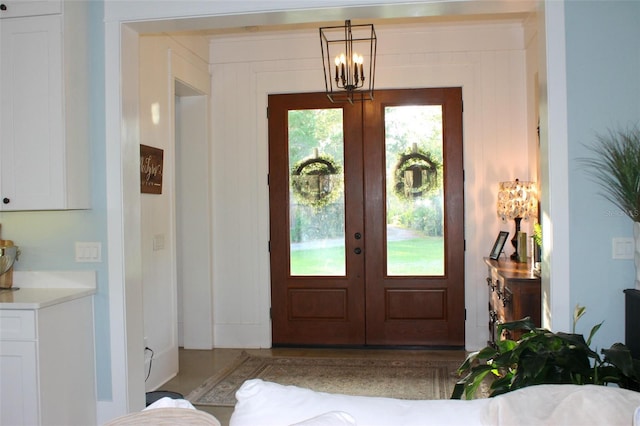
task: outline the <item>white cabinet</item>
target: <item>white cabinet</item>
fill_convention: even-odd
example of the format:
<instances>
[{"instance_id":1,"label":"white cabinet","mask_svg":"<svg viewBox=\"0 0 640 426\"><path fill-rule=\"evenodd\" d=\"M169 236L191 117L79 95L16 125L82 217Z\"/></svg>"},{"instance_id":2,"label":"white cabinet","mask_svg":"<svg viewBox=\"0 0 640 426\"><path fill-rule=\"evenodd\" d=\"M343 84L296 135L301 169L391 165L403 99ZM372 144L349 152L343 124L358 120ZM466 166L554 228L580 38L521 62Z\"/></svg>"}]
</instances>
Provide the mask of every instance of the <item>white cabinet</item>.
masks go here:
<instances>
[{"instance_id":1,"label":"white cabinet","mask_svg":"<svg viewBox=\"0 0 640 426\"><path fill-rule=\"evenodd\" d=\"M18 17L61 13L61 0L0 0L0 19Z\"/></svg>"},{"instance_id":2,"label":"white cabinet","mask_svg":"<svg viewBox=\"0 0 640 426\"><path fill-rule=\"evenodd\" d=\"M0 309L0 423L4 425L91 425L96 423L96 402L92 297L83 297L74 300L56 304L39 309Z\"/></svg>"},{"instance_id":3,"label":"white cabinet","mask_svg":"<svg viewBox=\"0 0 640 426\"><path fill-rule=\"evenodd\" d=\"M61 7L61 2L36 1L18 2L5 2L7 10L0 12L0 126L0 211L19 210L44 210L85 209L90 207L88 112L89 105L88 88L87 1L70 1L62 3L63 13L43 14ZM42 13L42 15L11 17L4 16L23 4L40 4L19 13Z\"/></svg>"}]
</instances>

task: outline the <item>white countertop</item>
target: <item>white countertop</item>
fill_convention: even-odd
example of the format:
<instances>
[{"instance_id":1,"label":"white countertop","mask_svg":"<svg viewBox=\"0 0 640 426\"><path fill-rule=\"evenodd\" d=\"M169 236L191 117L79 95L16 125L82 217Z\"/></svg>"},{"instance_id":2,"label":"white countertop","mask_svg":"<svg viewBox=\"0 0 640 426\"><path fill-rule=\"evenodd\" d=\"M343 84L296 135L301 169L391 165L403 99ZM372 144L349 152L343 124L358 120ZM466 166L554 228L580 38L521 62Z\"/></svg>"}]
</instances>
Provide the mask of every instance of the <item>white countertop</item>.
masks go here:
<instances>
[{"instance_id":1,"label":"white countertop","mask_svg":"<svg viewBox=\"0 0 640 426\"><path fill-rule=\"evenodd\" d=\"M84 297L90 296L96 293L96 271L14 271L13 289L0 289L0 309L22 310L27 309L38 309Z\"/></svg>"}]
</instances>

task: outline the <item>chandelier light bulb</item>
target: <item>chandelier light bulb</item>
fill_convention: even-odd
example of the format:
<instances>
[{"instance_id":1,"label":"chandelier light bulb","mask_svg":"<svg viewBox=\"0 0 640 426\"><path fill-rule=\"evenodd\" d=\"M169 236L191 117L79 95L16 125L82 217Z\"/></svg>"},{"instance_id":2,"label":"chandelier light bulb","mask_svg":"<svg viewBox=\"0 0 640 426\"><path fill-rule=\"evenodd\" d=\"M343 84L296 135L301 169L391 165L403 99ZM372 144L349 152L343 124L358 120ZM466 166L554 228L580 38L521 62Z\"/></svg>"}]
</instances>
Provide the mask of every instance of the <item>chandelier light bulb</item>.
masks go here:
<instances>
[{"instance_id":1,"label":"chandelier light bulb","mask_svg":"<svg viewBox=\"0 0 640 426\"><path fill-rule=\"evenodd\" d=\"M346 58L344 53L341 53L340 58L340 65L341 69L340 73L340 77L342 81L343 85L345 85L346 81L345 66L346 62Z\"/></svg>"}]
</instances>

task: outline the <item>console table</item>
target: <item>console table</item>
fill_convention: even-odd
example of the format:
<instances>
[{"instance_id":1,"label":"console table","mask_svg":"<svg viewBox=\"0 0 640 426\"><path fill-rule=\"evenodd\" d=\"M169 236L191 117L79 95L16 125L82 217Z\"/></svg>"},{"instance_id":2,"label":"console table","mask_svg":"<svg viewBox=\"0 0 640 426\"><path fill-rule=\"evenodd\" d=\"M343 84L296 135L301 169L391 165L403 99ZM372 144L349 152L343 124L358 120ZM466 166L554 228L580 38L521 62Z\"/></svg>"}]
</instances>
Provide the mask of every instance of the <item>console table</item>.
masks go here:
<instances>
[{"instance_id":1,"label":"console table","mask_svg":"<svg viewBox=\"0 0 640 426\"><path fill-rule=\"evenodd\" d=\"M497 326L502 323L518 320L529 316L538 328L541 324L541 295L540 278L534 274L531 262L523 263L515 262L511 260L503 260L499 261L484 257L488 270L486 281L489 294L488 310L489 320L489 345L495 345L496 340L508 338L516 341L522 333L517 331L504 330L501 336L497 336Z\"/></svg>"}]
</instances>

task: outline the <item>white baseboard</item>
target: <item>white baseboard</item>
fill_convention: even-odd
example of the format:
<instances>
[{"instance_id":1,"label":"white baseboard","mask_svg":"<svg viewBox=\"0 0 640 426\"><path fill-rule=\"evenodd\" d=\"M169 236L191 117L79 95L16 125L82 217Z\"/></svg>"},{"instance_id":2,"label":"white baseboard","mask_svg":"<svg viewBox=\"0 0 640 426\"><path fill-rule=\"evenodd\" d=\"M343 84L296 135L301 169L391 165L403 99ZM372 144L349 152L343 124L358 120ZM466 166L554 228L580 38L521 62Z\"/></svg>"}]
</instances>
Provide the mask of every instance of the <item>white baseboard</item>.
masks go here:
<instances>
[{"instance_id":1,"label":"white baseboard","mask_svg":"<svg viewBox=\"0 0 640 426\"><path fill-rule=\"evenodd\" d=\"M270 348L272 344L270 327L262 324L223 324L214 326L214 346L217 348Z\"/></svg>"}]
</instances>

